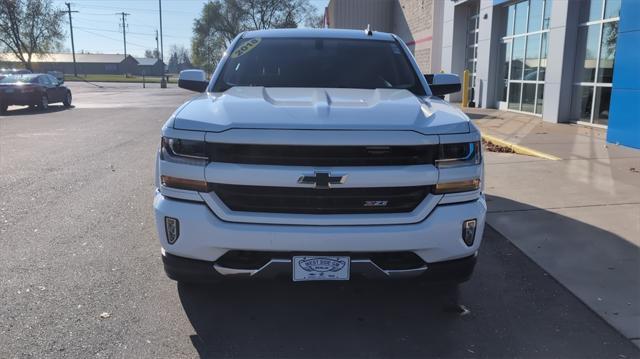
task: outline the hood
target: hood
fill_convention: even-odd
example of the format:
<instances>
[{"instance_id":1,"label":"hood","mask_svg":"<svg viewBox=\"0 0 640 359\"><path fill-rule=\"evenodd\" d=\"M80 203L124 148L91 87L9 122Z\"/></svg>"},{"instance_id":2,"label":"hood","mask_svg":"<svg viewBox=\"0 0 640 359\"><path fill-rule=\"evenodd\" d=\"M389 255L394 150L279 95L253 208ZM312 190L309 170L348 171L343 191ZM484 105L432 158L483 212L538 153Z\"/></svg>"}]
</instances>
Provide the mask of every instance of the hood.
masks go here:
<instances>
[{"instance_id":1,"label":"hood","mask_svg":"<svg viewBox=\"0 0 640 359\"><path fill-rule=\"evenodd\" d=\"M347 130L411 130L426 134L466 133L470 131L468 119L461 111L435 97L422 100L406 90L390 89L337 89L234 87L221 94L204 94L193 99L179 110L174 117L173 127L177 129L219 132L233 128Z\"/></svg>"}]
</instances>

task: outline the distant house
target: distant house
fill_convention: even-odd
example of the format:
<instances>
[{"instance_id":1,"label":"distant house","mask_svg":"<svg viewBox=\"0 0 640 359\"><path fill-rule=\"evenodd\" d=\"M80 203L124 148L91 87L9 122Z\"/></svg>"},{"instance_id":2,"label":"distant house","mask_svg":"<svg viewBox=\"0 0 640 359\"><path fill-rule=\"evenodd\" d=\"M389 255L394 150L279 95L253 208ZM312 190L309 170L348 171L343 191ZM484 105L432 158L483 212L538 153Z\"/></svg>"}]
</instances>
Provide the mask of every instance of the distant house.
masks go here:
<instances>
[{"instance_id":1,"label":"distant house","mask_svg":"<svg viewBox=\"0 0 640 359\"><path fill-rule=\"evenodd\" d=\"M79 75L88 74L140 74L139 59L138 60L130 55L125 56L121 54L76 54L76 59L77 71ZM74 74L73 56L69 53L55 53L40 56L35 54L32 60L32 64L33 70L37 72L58 71L68 74ZM0 67L22 67L22 65L15 55L6 53L0 53ZM152 64L150 68L159 67L160 69L164 66Z\"/></svg>"},{"instance_id":2,"label":"distant house","mask_svg":"<svg viewBox=\"0 0 640 359\"><path fill-rule=\"evenodd\" d=\"M162 76L164 73L165 64L159 59L155 58L135 58L138 62L136 74L140 75L153 76Z\"/></svg>"}]
</instances>

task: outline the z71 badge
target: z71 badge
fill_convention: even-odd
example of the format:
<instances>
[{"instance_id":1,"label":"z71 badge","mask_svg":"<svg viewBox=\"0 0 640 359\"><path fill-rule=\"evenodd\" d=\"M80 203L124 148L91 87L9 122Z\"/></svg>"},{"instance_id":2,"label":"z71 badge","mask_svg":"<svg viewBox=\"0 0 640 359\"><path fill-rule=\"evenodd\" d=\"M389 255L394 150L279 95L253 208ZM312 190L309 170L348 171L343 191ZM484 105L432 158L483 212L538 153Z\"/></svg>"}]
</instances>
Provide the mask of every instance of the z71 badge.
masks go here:
<instances>
[{"instance_id":1,"label":"z71 badge","mask_svg":"<svg viewBox=\"0 0 640 359\"><path fill-rule=\"evenodd\" d=\"M365 201L363 205L365 207L385 207L388 205L388 201L384 200L373 200L369 201Z\"/></svg>"}]
</instances>

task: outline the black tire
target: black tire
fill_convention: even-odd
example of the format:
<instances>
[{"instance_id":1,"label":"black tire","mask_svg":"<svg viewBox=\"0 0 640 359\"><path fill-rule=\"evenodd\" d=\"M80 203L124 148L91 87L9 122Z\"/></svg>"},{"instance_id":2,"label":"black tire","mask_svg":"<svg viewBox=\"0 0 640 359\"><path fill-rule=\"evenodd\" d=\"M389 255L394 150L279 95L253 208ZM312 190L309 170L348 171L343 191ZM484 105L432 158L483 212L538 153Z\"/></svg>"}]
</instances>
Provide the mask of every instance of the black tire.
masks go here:
<instances>
[{"instance_id":1,"label":"black tire","mask_svg":"<svg viewBox=\"0 0 640 359\"><path fill-rule=\"evenodd\" d=\"M7 112L8 106L7 104L0 104L0 114L5 114Z\"/></svg>"},{"instance_id":2,"label":"black tire","mask_svg":"<svg viewBox=\"0 0 640 359\"><path fill-rule=\"evenodd\" d=\"M70 91L69 90L65 96L65 99L63 100L63 104L65 108L67 108L71 107L72 99L72 95Z\"/></svg>"},{"instance_id":3,"label":"black tire","mask_svg":"<svg viewBox=\"0 0 640 359\"><path fill-rule=\"evenodd\" d=\"M39 102L37 106L38 106L39 110L44 111L48 110L49 106L48 98L46 94L42 94Z\"/></svg>"}]
</instances>

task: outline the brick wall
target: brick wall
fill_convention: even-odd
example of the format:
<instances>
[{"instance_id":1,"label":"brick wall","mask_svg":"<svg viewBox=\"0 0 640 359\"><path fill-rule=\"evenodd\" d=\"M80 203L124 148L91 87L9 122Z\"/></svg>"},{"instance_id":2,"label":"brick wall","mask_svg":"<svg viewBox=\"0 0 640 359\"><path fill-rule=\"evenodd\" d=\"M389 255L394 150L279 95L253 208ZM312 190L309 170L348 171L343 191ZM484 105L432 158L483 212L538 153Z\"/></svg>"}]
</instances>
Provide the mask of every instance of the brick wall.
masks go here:
<instances>
[{"instance_id":1,"label":"brick wall","mask_svg":"<svg viewBox=\"0 0 640 359\"><path fill-rule=\"evenodd\" d=\"M396 0L394 8L394 21L393 32L402 38L409 46L412 51L421 70L425 73L430 73L432 70L432 48L434 8L434 0Z\"/></svg>"}]
</instances>

